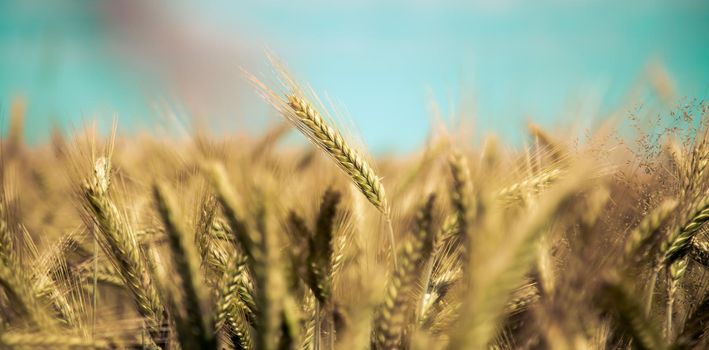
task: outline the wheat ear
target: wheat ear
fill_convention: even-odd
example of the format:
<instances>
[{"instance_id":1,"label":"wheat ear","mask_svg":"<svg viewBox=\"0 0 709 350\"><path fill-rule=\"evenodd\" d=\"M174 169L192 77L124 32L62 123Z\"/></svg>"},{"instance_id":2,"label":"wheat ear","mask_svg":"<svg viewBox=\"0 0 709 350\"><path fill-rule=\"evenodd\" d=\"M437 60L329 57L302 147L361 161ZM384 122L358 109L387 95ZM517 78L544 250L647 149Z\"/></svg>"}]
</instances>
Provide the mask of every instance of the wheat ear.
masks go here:
<instances>
[{"instance_id":1,"label":"wheat ear","mask_svg":"<svg viewBox=\"0 0 709 350\"><path fill-rule=\"evenodd\" d=\"M165 318L165 312L159 299L157 291L146 268L145 258L138 244L135 236L108 195L110 180L110 162L105 158L99 158L95 164L94 173L83 185L84 207L92 224L98 228L100 234L96 235L104 253L109 257L119 273L125 285L132 293L140 314L145 318L151 338L155 342L159 344L164 336L161 327Z\"/></svg>"},{"instance_id":2,"label":"wheat ear","mask_svg":"<svg viewBox=\"0 0 709 350\"><path fill-rule=\"evenodd\" d=\"M430 326L433 315L433 311L438 303L445 297L451 285L457 281L461 274L461 270L458 257L460 255L452 251L456 245L454 241L459 236L458 215L449 215L445 220L435 236L430 260L427 267L423 281L423 291L419 305L419 311L417 315L419 322L422 326Z\"/></svg>"},{"instance_id":3,"label":"wheat ear","mask_svg":"<svg viewBox=\"0 0 709 350\"><path fill-rule=\"evenodd\" d=\"M0 194L0 262L8 263L13 260L14 248L14 243L11 231L8 224L6 202L3 194ZM1 182L0 186L2 186Z\"/></svg>"},{"instance_id":4,"label":"wheat ear","mask_svg":"<svg viewBox=\"0 0 709 350\"><path fill-rule=\"evenodd\" d=\"M204 316L208 313L202 308L204 297L201 275L199 269L199 262L193 245L187 243L186 238L187 234L177 209L176 201L173 194L165 184L158 183L153 186L153 193L157 209L163 222L167 235L173 263L180 277L181 291L184 297L184 311L175 315L179 337L182 345L187 348L193 347L203 349L209 349L216 348L213 332Z\"/></svg>"},{"instance_id":5,"label":"wheat ear","mask_svg":"<svg viewBox=\"0 0 709 350\"><path fill-rule=\"evenodd\" d=\"M253 341L252 330L247 318L247 315L250 311L243 301L240 299L239 290L243 276L245 272L245 259L236 255L229 264L221 283L218 293L214 314L215 318L214 322L216 330L220 330L225 324L229 327L231 332L231 339L234 346L244 350L248 350L253 348L252 339ZM253 319L253 312L251 316Z\"/></svg>"},{"instance_id":6,"label":"wheat ear","mask_svg":"<svg viewBox=\"0 0 709 350\"><path fill-rule=\"evenodd\" d=\"M498 192L498 197L504 201L510 203L524 199L527 192L537 194L548 188L551 184L559 179L563 174L562 170L556 168L553 168L542 171L535 175L520 182L516 183L504 188Z\"/></svg>"},{"instance_id":7,"label":"wheat ear","mask_svg":"<svg viewBox=\"0 0 709 350\"><path fill-rule=\"evenodd\" d=\"M686 255L687 251L691 244L692 240L703 224L709 221L709 198L706 198L694 208L693 212L686 221L669 235L666 240L662 242L660 248L662 263L667 266L676 260Z\"/></svg>"},{"instance_id":8,"label":"wheat ear","mask_svg":"<svg viewBox=\"0 0 709 350\"><path fill-rule=\"evenodd\" d=\"M339 132L328 124L314 107L305 99L294 94L287 97L287 104L290 108L292 113L286 113L289 120L314 143L334 159L338 165L349 177L371 203L384 214L388 215L389 210L384 192L384 187L369 164L360 156L358 152L347 144Z\"/></svg>"},{"instance_id":9,"label":"wheat ear","mask_svg":"<svg viewBox=\"0 0 709 350\"><path fill-rule=\"evenodd\" d=\"M32 288L30 282L23 278L24 276L16 266L10 267L4 263L0 263L0 286L14 307L37 327L43 329L54 329L55 323L48 311L41 304L39 299Z\"/></svg>"},{"instance_id":10,"label":"wheat ear","mask_svg":"<svg viewBox=\"0 0 709 350\"><path fill-rule=\"evenodd\" d=\"M309 274L308 279L309 284L319 302L325 304L329 299L331 291L331 271L332 267L331 263L333 255L333 229L334 221L337 211L337 206L341 197L339 192L328 190L323 196L321 207L317 218L315 234L310 238L309 247L309 252L307 261Z\"/></svg>"},{"instance_id":11,"label":"wheat ear","mask_svg":"<svg viewBox=\"0 0 709 350\"><path fill-rule=\"evenodd\" d=\"M253 259L253 252L255 244L257 244L258 236L254 234L241 215L239 206L234 192L229 182L225 169L221 164L213 163L205 167L206 172L208 179L214 188L216 193L217 198L221 205L222 209L231 229L236 241L249 258Z\"/></svg>"},{"instance_id":12,"label":"wheat ear","mask_svg":"<svg viewBox=\"0 0 709 350\"><path fill-rule=\"evenodd\" d=\"M404 244L399 266L394 272L386 288L386 294L384 302L379 308L374 325L374 342L379 349L393 349L406 348L408 342L403 338L410 306L409 293L416 283L416 271L422 260L430 254L433 242L432 221L432 211L435 198L432 194L417 213L416 226L412 236Z\"/></svg>"},{"instance_id":13,"label":"wheat ear","mask_svg":"<svg viewBox=\"0 0 709 350\"><path fill-rule=\"evenodd\" d=\"M331 126L305 97L303 92L299 89L297 84L289 77L284 68L272 59L281 73L282 77L290 91L284 98L270 89L256 78L247 73L248 77L267 100L296 128L325 153L333 159L340 169L346 173L350 179L371 204L385 216L389 230L389 236L394 266L397 267L396 254L396 244L391 219L391 212L385 194L384 187L373 169L357 150L348 144L337 129Z\"/></svg>"},{"instance_id":14,"label":"wheat ear","mask_svg":"<svg viewBox=\"0 0 709 350\"><path fill-rule=\"evenodd\" d=\"M209 281L214 285L218 284L219 277L223 275L227 268L228 260L227 255L223 248L215 243L216 238L215 229L217 210L217 201L215 197L211 195L205 195L200 206L200 212L197 220L195 241L199 251L203 267L212 277Z\"/></svg>"},{"instance_id":15,"label":"wheat ear","mask_svg":"<svg viewBox=\"0 0 709 350\"><path fill-rule=\"evenodd\" d=\"M671 199L667 199L642 219L638 225L628 236L624 249L626 259L635 259L640 249L647 245L649 240L651 240L656 234L660 228L674 212L678 204L678 201Z\"/></svg>"},{"instance_id":16,"label":"wheat ear","mask_svg":"<svg viewBox=\"0 0 709 350\"><path fill-rule=\"evenodd\" d=\"M372 168L360 155L355 149L349 146L339 132L328 124L316 109L305 99L295 94L287 95L287 106L291 109L283 113L289 121L334 160L339 167L344 171L368 201L384 214L389 226L391 250L396 266L396 245L391 224L390 209L388 205L382 183Z\"/></svg>"}]
</instances>

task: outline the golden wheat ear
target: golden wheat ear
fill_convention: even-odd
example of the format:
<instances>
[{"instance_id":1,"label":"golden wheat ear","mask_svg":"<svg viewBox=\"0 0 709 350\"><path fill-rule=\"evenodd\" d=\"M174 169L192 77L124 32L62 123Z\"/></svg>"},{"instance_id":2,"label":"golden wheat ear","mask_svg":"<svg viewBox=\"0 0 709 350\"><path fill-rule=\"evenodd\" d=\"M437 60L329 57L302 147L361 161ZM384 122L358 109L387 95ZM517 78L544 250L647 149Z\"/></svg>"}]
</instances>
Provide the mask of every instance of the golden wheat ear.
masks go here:
<instances>
[{"instance_id":1,"label":"golden wheat ear","mask_svg":"<svg viewBox=\"0 0 709 350\"><path fill-rule=\"evenodd\" d=\"M283 95L275 92L250 74L246 73L248 77L267 101L288 121L305 136L312 143L330 157L374 207L384 215L388 224L392 256L396 267L396 244L391 221L391 212L381 180L367 160L362 156L362 152L351 146L332 123L327 121L296 83L286 72L282 65L272 59L272 63L280 73L286 91Z\"/></svg>"},{"instance_id":2,"label":"golden wheat ear","mask_svg":"<svg viewBox=\"0 0 709 350\"><path fill-rule=\"evenodd\" d=\"M166 319L166 312L159 298L159 294L148 270L145 256L138 243L133 231L112 200L109 195L111 168L109 160L105 158L98 158L95 163L93 174L86 179L82 186L82 190L84 213L87 225L96 227L95 237L104 252L118 272L124 284L132 294L138 310L145 320L152 341L157 344L163 343L165 339L165 333L162 328L163 323Z\"/></svg>"}]
</instances>

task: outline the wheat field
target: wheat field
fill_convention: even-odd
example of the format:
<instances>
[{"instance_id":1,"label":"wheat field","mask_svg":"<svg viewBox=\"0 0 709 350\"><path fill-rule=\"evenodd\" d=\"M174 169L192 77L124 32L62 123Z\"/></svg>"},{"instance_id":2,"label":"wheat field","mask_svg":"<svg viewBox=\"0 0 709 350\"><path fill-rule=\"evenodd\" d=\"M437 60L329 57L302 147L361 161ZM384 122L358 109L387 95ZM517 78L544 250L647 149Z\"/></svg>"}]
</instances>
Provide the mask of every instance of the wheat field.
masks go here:
<instances>
[{"instance_id":1,"label":"wheat field","mask_svg":"<svg viewBox=\"0 0 709 350\"><path fill-rule=\"evenodd\" d=\"M374 158L346 136L316 97L284 75L283 85L276 89L252 77L255 86L284 119L259 137L217 137L201 131L181 139L96 133L91 127L68 136L54 132L50 142L31 146L22 142L22 105L11 108L9 132L3 139L0 204L0 348L13 349L541 349L706 349L709 345L709 242L704 224L709 218L709 183L705 169L709 160L708 104L698 101L677 107L673 129L644 125L630 142L616 122L606 123L576 139L530 125L524 147L506 147L491 137L478 141L436 125L422 150L407 156ZM294 128L310 142L284 146L283 140Z\"/></svg>"}]
</instances>

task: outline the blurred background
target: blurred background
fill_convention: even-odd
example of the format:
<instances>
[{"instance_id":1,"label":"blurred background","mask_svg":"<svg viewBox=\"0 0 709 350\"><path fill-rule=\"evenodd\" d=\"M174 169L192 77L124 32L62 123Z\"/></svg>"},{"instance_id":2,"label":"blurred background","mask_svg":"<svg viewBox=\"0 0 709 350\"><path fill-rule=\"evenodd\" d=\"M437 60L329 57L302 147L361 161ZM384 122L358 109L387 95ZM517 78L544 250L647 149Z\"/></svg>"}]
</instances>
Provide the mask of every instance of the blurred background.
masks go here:
<instances>
[{"instance_id":1,"label":"blurred background","mask_svg":"<svg viewBox=\"0 0 709 350\"><path fill-rule=\"evenodd\" d=\"M222 134L257 132L278 118L243 78L241 67L263 78L273 76L264 53L271 50L301 82L309 83L321 96L328 96L357 128L356 132L374 153L411 151L425 142L432 114L446 120L463 116L479 134L495 132L507 142L519 143L529 119L549 128L559 124L587 127L614 113L627 113L644 105L671 106L687 99L709 97L709 2L684 0L664 1L526 1L504 0L468 1L251 1L229 0L199 1L175 0L0 0L0 128L6 133L11 100L26 100L26 139L33 144L46 139L54 126L66 131L77 130L94 118L109 126L114 117L123 133L157 130L175 121L157 116L174 115L185 127L208 127Z\"/></svg>"}]
</instances>

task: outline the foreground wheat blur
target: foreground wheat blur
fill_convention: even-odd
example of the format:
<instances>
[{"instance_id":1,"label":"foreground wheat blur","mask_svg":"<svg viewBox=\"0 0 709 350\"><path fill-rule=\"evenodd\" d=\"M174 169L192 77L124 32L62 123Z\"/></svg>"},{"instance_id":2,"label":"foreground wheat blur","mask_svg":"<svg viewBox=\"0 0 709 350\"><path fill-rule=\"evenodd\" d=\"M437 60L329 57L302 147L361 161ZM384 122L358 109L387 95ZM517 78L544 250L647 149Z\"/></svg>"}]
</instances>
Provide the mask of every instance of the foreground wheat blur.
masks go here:
<instances>
[{"instance_id":1,"label":"foreground wheat blur","mask_svg":"<svg viewBox=\"0 0 709 350\"><path fill-rule=\"evenodd\" d=\"M287 128L279 124L261 139L237 138L222 140L196 133L190 140L110 137L103 139L88 131L68 139L56 133L50 144L31 147L22 144L21 127L14 127L3 141L0 204L0 348L323 349L618 349L706 349L709 341L709 241L704 233L709 216L707 105L700 102L682 109L687 125L659 138L644 136L637 146L622 143L608 127L582 140L555 137L534 126L530 128L530 145L519 151L502 150L491 138L480 149L445 133L434 134L422 153L399 159L366 160L298 89L280 94L266 90L278 111L311 140L314 147L277 147ZM21 125L21 110L13 110L13 125Z\"/></svg>"}]
</instances>

